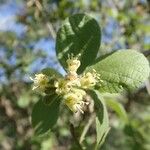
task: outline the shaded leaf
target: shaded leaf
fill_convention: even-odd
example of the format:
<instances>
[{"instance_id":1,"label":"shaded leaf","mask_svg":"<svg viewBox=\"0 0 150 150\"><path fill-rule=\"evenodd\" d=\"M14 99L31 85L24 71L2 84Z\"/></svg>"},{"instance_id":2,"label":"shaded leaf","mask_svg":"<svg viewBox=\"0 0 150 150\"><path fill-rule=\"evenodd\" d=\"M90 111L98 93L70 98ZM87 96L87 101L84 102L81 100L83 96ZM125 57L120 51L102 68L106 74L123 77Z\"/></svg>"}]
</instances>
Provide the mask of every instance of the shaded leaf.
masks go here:
<instances>
[{"instance_id":1,"label":"shaded leaf","mask_svg":"<svg viewBox=\"0 0 150 150\"><path fill-rule=\"evenodd\" d=\"M120 118L126 123L128 122L128 119L127 114L123 106L121 105L123 104L121 104L117 101L113 99L107 99L106 97L105 101L106 99L106 104L113 110L117 113Z\"/></svg>"},{"instance_id":2,"label":"shaded leaf","mask_svg":"<svg viewBox=\"0 0 150 150\"><path fill-rule=\"evenodd\" d=\"M100 95L98 91L94 90L92 92L92 90L88 92L90 96L91 96L94 101L94 105L96 114L96 124L97 140L96 149L97 149L103 144L106 137L108 133L110 128L109 129L109 124L108 115L105 103L103 97L101 96Z\"/></svg>"},{"instance_id":3,"label":"shaded leaf","mask_svg":"<svg viewBox=\"0 0 150 150\"><path fill-rule=\"evenodd\" d=\"M48 94L43 97L43 102L47 105L51 105L58 96L56 93L51 93L53 94Z\"/></svg>"},{"instance_id":4,"label":"shaded leaf","mask_svg":"<svg viewBox=\"0 0 150 150\"><path fill-rule=\"evenodd\" d=\"M62 76L59 72L52 68L46 68L41 71L41 72L46 75L52 77L62 77Z\"/></svg>"},{"instance_id":5,"label":"shaded leaf","mask_svg":"<svg viewBox=\"0 0 150 150\"><path fill-rule=\"evenodd\" d=\"M56 123L58 118L59 112L59 110L60 98L54 98L50 101L52 101L50 105L46 105L42 102L44 101L39 100L35 105L33 109L32 116L32 124L35 130L35 134L38 135L43 134L50 130Z\"/></svg>"},{"instance_id":6,"label":"shaded leaf","mask_svg":"<svg viewBox=\"0 0 150 150\"><path fill-rule=\"evenodd\" d=\"M46 68L41 71L41 72L46 75L48 76L49 80L49 86L47 87L46 88L44 92L49 95L54 94L55 94L56 87L55 89L54 84L54 83L57 79L62 77L62 75L54 69L52 68Z\"/></svg>"},{"instance_id":7,"label":"shaded leaf","mask_svg":"<svg viewBox=\"0 0 150 150\"><path fill-rule=\"evenodd\" d=\"M81 65L78 71L81 73L85 68L86 67L94 61L97 55L98 50L99 50L101 34L99 25L98 24L95 19L87 15L83 14L76 14L72 16L66 19L66 20L63 24L59 30L57 34L56 45L56 52L59 60L63 67L66 69L67 66L66 61L68 58L68 54L74 54L75 56L81 53L80 61L81 59L82 61Z\"/></svg>"}]
</instances>

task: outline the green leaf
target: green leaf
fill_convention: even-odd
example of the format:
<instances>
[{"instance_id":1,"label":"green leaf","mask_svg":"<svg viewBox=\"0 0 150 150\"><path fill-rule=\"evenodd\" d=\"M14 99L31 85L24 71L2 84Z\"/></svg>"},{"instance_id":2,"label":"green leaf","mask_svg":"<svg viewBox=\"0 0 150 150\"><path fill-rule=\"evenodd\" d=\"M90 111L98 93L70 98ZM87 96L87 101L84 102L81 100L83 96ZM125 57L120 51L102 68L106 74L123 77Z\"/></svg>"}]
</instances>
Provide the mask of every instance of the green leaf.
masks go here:
<instances>
[{"instance_id":1,"label":"green leaf","mask_svg":"<svg viewBox=\"0 0 150 150\"><path fill-rule=\"evenodd\" d=\"M88 70L95 69L101 76L101 78L103 81L99 87L99 91L103 92L116 93L121 92L124 90L130 91L134 89L139 87L149 76L150 70L148 61L145 56L141 53L137 52L133 50L121 50L114 53L113 53L107 57L106 57L92 66L88 68Z\"/></svg>"},{"instance_id":2,"label":"green leaf","mask_svg":"<svg viewBox=\"0 0 150 150\"><path fill-rule=\"evenodd\" d=\"M56 88L54 87L54 83L57 79L62 77L62 76L59 72L54 69L50 68L46 68L40 71L42 72L42 73L48 76L49 80L49 86L47 87L46 88L44 92L49 95L54 94L55 94Z\"/></svg>"},{"instance_id":3,"label":"green leaf","mask_svg":"<svg viewBox=\"0 0 150 150\"><path fill-rule=\"evenodd\" d=\"M44 92L49 95L54 94L56 89L54 86L54 84L55 80L62 77L62 75L54 69L50 68L46 68L41 71L41 72L46 75L48 76L49 80L49 87L46 88Z\"/></svg>"},{"instance_id":4,"label":"green leaf","mask_svg":"<svg viewBox=\"0 0 150 150\"><path fill-rule=\"evenodd\" d=\"M35 130L35 134L38 135L39 135L43 134L47 132L56 124L59 114L59 110L60 98L56 98L50 97L52 98L51 103L50 105L46 105L42 102L44 101L39 100L35 105L33 109L32 116L32 124Z\"/></svg>"},{"instance_id":5,"label":"green leaf","mask_svg":"<svg viewBox=\"0 0 150 150\"><path fill-rule=\"evenodd\" d=\"M62 76L59 72L52 68L46 68L41 71L41 72L46 75L52 77L56 77L57 78L62 77Z\"/></svg>"},{"instance_id":6,"label":"green leaf","mask_svg":"<svg viewBox=\"0 0 150 150\"><path fill-rule=\"evenodd\" d=\"M126 123L128 123L128 119L127 114L123 106L121 105L123 104L121 104L117 101L113 99L110 99L106 98L105 100L107 105L118 114L119 117Z\"/></svg>"},{"instance_id":7,"label":"green leaf","mask_svg":"<svg viewBox=\"0 0 150 150\"><path fill-rule=\"evenodd\" d=\"M95 19L87 15L83 14L76 14L72 16L68 18L67 18L59 30L57 34L56 45L56 52L59 60L63 67L66 69L67 66L66 61L68 58L68 54L73 54L76 56L80 53L81 55L80 60L82 60L81 63L81 65L78 71L80 73L89 65L94 61L97 55L98 50L99 50L101 35L100 27L99 26Z\"/></svg>"},{"instance_id":8,"label":"green leaf","mask_svg":"<svg viewBox=\"0 0 150 150\"><path fill-rule=\"evenodd\" d=\"M107 135L110 129L109 127L105 127L105 126L101 124L97 116L96 118L96 127L97 137L97 141L96 148L95 149L99 150L99 149L103 144L105 141Z\"/></svg>"},{"instance_id":9,"label":"green leaf","mask_svg":"<svg viewBox=\"0 0 150 150\"><path fill-rule=\"evenodd\" d=\"M43 101L46 105L50 105L54 102L54 98L55 99L59 96L55 93L51 93L53 94L48 94L43 97ZM54 90L54 92L55 92L55 91Z\"/></svg>"},{"instance_id":10,"label":"green leaf","mask_svg":"<svg viewBox=\"0 0 150 150\"><path fill-rule=\"evenodd\" d=\"M96 114L96 126L97 136L97 140L96 149L97 149L103 144L107 134L108 134L110 128L109 127L109 123L107 110L104 100L102 96L100 96L99 92L95 90L91 90L88 92L90 96L91 96L94 101L95 110Z\"/></svg>"}]
</instances>

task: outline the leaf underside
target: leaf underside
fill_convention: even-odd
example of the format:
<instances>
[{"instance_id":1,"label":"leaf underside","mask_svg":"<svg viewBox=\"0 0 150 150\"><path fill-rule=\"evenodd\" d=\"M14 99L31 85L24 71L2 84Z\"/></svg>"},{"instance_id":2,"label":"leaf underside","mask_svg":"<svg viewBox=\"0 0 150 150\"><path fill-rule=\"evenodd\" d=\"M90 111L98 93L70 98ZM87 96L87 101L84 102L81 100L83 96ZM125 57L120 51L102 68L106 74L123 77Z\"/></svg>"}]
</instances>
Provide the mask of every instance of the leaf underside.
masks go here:
<instances>
[{"instance_id":1,"label":"leaf underside","mask_svg":"<svg viewBox=\"0 0 150 150\"><path fill-rule=\"evenodd\" d=\"M100 76L103 81L99 87L98 86L99 91L103 92L114 93L122 92L124 90L130 91L134 89L139 87L149 76L150 70L148 61L143 54L140 53L133 50L120 50L116 52L103 59L90 67L87 69L90 70L94 69L102 76Z\"/></svg>"}]
</instances>

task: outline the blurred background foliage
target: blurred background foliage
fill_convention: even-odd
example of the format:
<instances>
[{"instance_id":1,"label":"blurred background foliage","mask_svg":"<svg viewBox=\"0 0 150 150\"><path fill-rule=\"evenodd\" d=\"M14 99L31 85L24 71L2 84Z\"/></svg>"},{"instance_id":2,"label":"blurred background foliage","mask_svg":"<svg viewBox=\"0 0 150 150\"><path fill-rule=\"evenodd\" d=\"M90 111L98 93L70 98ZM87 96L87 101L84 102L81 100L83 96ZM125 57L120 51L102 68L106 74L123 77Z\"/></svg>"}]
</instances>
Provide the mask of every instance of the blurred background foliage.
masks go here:
<instances>
[{"instance_id":1,"label":"blurred background foliage","mask_svg":"<svg viewBox=\"0 0 150 150\"><path fill-rule=\"evenodd\" d=\"M60 66L56 58L55 51L55 41L56 33L62 22L65 18L75 13L86 13L92 15L98 22L101 27L102 35L101 47L99 51L99 55L103 55L109 52L119 49L130 48L148 54L150 50L150 0L140 0L58 0L0 0L0 85L0 150L64 150L68 149L77 150L76 145L70 131L69 122L73 123L75 127L75 133L77 137L80 137L85 125L90 125L90 127L83 142L87 146L89 150L93 150L93 145L95 141L95 126L93 122L93 117L90 112L92 108L90 106L83 116L76 114L70 114L64 106L61 110L61 115L56 126L54 127L53 132L50 133L41 137L35 137L31 125L31 118L30 118L33 106L41 97L38 93L34 93L31 89L31 84L29 77L45 67L52 67L64 74L64 70ZM148 81L139 89L131 93L125 93L121 96L113 96L106 95L106 99L111 99L115 101L118 101L124 105L129 119L129 124L127 124L110 109L109 110L110 122L111 130L102 148L104 150L150 150L150 82ZM149 56L146 57L150 60Z\"/></svg>"}]
</instances>

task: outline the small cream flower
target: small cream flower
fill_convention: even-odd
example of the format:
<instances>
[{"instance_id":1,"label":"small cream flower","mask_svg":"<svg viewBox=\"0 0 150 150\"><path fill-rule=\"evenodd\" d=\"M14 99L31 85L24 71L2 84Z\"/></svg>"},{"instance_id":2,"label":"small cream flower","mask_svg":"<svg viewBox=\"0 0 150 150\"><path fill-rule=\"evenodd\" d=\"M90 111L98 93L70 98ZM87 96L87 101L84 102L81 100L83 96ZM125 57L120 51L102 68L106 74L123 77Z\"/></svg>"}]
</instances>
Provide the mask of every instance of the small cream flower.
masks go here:
<instances>
[{"instance_id":1,"label":"small cream flower","mask_svg":"<svg viewBox=\"0 0 150 150\"><path fill-rule=\"evenodd\" d=\"M72 88L71 91L72 93L76 94L79 100L82 100L86 94L86 92L82 89Z\"/></svg>"},{"instance_id":2,"label":"small cream flower","mask_svg":"<svg viewBox=\"0 0 150 150\"><path fill-rule=\"evenodd\" d=\"M74 87L80 87L80 81L77 74L77 77L76 74L69 73L64 77L66 78L58 79L58 80L54 82L54 86L56 89L56 93L59 94L66 94Z\"/></svg>"},{"instance_id":3,"label":"small cream flower","mask_svg":"<svg viewBox=\"0 0 150 150\"><path fill-rule=\"evenodd\" d=\"M84 74L83 75L80 79L81 87L86 89L92 87L94 87L96 84L97 83L102 80L100 80L100 75L95 72L97 71L93 70L92 74L91 72L88 72Z\"/></svg>"},{"instance_id":4,"label":"small cream flower","mask_svg":"<svg viewBox=\"0 0 150 150\"><path fill-rule=\"evenodd\" d=\"M81 63L80 64L80 60L78 60L78 57L81 55L79 55L76 57L75 57L73 55L69 56L69 58L67 60L68 69L67 67L69 73L70 72L76 72L79 67Z\"/></svg>"},{"instance_id":5,"label":"small cream flower","mask_svg":"<svg viewBox=\"0 0 150 150\"><path fill-rule=\"evenodd\" d=\"M74 112L78 112L78 111L82 113L84 113L83 108L86 104L87 105L89 104L83 100L83 98L85 95L86 94L85 91L81 90L80 92L80 89L77 89L65 95L64 96L64 103L68 106L70 110Z\"/></svg>"},{"instance_id":6,"label":"small cream flower","mask_svg":"<svg viewBox=\"0 0 150 150\"><path fill-rule=\"evenodd\" d=\"M34 79L30 77L30 79L34 82L34 86L33 86L32 90L34 90L38 88L39 90L44 91L45 89L48 85L49 80L47 76L41 73L39 74L35 74L35 78Z\"/></svg>"},{"instance_id":7,"label":"small cream flower","mask_svg":"<svg viewBox=\"0 0 150 150\"><path fill-rule=\"evenodd\" d=\"M71 86L68 80L63 79L59 79L59 80L54 82L54 87L56 87L56 93L59 94L64 94L69 92L71 88Z\"/></svg>"},{"instance_id":8,"label":"small cream flower","mask_svg":"<svg viewBox=\"0 0 150 150\"><path fill-rule=\"evenodd\" d=\"M68 83L69 81L70 86L75 86L80 87L80 81L77 73L68 73L65 77L67 81L68 79Z\"/></svg>"}]
</instances>

